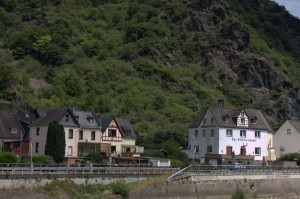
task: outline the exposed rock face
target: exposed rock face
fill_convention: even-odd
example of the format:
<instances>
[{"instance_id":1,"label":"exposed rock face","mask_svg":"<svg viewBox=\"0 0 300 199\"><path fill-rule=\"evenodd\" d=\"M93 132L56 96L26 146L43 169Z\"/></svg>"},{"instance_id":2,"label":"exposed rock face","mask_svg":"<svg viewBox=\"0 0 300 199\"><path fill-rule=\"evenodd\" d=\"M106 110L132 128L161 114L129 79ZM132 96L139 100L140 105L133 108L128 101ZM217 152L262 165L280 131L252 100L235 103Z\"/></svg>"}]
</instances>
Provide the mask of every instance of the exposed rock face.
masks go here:
<instances>
[{"instance_id":1,"label":"exposed rock face","mask_svg":"<svg viewBox=\"0 0 300 199\"><path fill-rule=\"evenodd\" d=\"M235 85L240 85L251 92L253 105L255 107L263 107L261 108L269 120L272 120L273 127L278 127L283 120L300 118L300 105L299 92L293 91L294 87L287 75L279 75L272 60L265 54L253 50L249 48L250 39L249 30L233 18L224 0L204 0L200 1L186 0L177 1L189 7L188 12L180 17L175 15L169 10L165 16L168 23L172 24L177 28L190 32L190 38L196 33L204 35L203 38L211 38L211 40L222 37L222 41L215 40L216 44L212 45L207 49L207 41L200 41L198 49L206 49L205 51L199 50L196 60L200 67L205 67L209 65L213 66L212 76L216 86L225 81ZM285 97L289 91L291 91L287 98L277 97L272 97L276 91ZM260 106L261 103L265 103L265 101L269 102L268 106ZM219 69L223 73L216 74Z\"/></svg>"}]
</instances>

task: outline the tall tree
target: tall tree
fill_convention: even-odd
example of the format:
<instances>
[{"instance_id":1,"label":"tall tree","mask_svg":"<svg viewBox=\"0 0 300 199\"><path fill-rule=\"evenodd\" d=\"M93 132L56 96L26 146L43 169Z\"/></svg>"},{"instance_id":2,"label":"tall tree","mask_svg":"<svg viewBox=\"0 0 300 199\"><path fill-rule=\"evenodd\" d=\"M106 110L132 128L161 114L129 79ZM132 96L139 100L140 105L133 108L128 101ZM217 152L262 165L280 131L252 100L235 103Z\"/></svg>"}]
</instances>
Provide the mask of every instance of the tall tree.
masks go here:
<instances>
[{"instance_id":1,"label":"tall tree","mask_svg":"<svg viewBox=\"0 0 300 199\"><path fill-rule=\"evenodd\" d=\"M56 121L52 121L49 125L48 128L46 144L45 149L45 155L48 155L52 157L58 163L63 161L64 160L65 152L65 134L63 126L61 125Z\"/></svg>"}]
</instances>

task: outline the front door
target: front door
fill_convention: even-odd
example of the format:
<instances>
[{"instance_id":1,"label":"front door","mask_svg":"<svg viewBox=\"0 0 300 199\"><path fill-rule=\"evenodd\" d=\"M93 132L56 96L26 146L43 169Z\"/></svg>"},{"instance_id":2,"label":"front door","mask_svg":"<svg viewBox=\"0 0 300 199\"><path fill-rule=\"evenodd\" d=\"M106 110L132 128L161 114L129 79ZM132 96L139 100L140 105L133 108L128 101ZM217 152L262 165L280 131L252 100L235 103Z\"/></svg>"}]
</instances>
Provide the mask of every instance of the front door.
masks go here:
<instances>
[{"instance_id":1,"label":"front door","mask_svg":"<svg viewBox=\"0 0 300 199\"><path fill-rule=\"evenodd\" d=\"M226 149L226 155L231 155L232 153L232 146L227 146Z\"/></svg>"},{"instance_id":2,"label":"front door","mask_svg":"<svg viewBox=\"0 0 300 199\"><path fill-rule=\"evenodd\" d=\"M243 146L241 146L240 150L240 154L244 156L246 155L246 148Z\"/></svg>"}]
</instances>

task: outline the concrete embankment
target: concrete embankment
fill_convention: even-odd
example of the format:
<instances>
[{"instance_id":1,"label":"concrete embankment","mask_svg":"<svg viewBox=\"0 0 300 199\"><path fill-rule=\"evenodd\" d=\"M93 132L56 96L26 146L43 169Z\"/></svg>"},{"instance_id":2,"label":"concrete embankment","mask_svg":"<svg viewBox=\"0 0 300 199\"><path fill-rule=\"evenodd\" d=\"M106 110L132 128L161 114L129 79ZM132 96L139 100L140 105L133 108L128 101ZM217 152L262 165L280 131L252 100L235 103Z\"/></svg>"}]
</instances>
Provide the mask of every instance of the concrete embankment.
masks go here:
<instances>
[{"instance_id":1,"label":"concrete embankment","mask_svg":"<svg viewBox=\"0 0 300 199\"><path fill-rule=\"evenodd\" d=\"M200 176L197 180L196 178L162 183L136 191L130 194L130 199L136 199L140 198L147 199L157 198L164 199L209 199L230 199L238 187L246 196L246 198L274 198L300 199L300 178L291 178L291 176L277 177L273 178L269 176L269 179L261 179L250 178L250 176L240 176L237 179L224 177L223 179L219 179L206 177L202 179Z\"/></svg>"}]
</instances>

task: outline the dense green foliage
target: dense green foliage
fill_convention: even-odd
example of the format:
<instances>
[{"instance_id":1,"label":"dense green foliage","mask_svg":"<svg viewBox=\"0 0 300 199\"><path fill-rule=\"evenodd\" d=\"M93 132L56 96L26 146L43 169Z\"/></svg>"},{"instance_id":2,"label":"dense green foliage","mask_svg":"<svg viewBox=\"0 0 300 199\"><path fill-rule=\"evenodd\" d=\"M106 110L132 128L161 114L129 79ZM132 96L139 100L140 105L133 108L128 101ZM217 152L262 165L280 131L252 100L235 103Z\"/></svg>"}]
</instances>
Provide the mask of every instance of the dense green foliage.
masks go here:
<instances>
[{"instance_id":1,"label":"dense green foliage","mask_svg":"<svg viewBox=\"0 0 300 199\"><path fill-rule=\"evenodd\" d=\"M48 155L52 157L58 163L62 162L64 160L65 154L65 134L63 126L58 123L57 121L54 121L50 123L48 127L46 144L45 149L45 155Z\"/></svg>"},{"instance_id":2,"label":"dense green foliage","mask_svg":"<svg viewBox=\"0 0 300 199\"><path fill-rule=\"evenodd\" d=\"M300 166L300 153L288 153L290 154L286 154L280 158L282 159L280 160L287 161L296 161L298 166L299 164Z\"/></svg>"},{"instance_id":3,"label":"dense green foliage","mask_svg":"<svg viewBox=\"0 0 300 199\"><path fill-rule=\"evenodd\" d=\"M0 164L5 163L15 163L17 162L17 158L15 154L10 152L0 152Z\"/></svg>"},{"instance_id":4,"label":"dense green foliage","mask_svg":"<svg viewBox=\"0 0 300 199\"><path fill-rule=\"evenodd\" d=\"M90 161L92 163L102 163L103 159L102 155L98 153L94 152L91 152L85 156L85 161Z\"/></svg>"},{"instance_id":5,"label":"dense green foliage","mask_svg":"<svg viewBox=\"0 0 300 199\"><path fill-rule=\"evenodd\" d=\"M245 199L246 198L244 193L241 191L243 190L241 190L237 187L235 192L231 198L234 199Z\"/></svg>"},{"instance_id":6,"label":"dense green foliage","mask_svg":"<svg viewBox=\"0 0 300 199\"><path fill-rule=\"evenodd\" d=\"M113 196L113 194L121 195L124 199L128 196L130 189L130 185L125 183L118 182L105 185L103 184L90 184L78 185L73 182L68 180L63 180L65 181L54 181L45 185L46 186L41 186L36 189L39 192L49 195L53 198L58 198L62 192L66 193L67 197L73 199L83 199L87 198L94 199L102 199L109 198Z\"/></svg>"},{"instance_id":7,"label":"dense green foliage","mask_svg":"<svg viewBox=\"0 0 300 199\"><path fill-rule=\"evenodd\" d=\"M33 163L37 166L38 165L42 165L46 163L47 162L52 162L54 161L53 157L52 157L48 155L36 155L32 157L32 159Z\"/></svg>"},{"instance_id":8,"label":"dense green foliage","mask_svg":"<svg viewBox=\"0 0 300 199\"><path fill-rule=\"evenodd\" d=\"M12 101L18 106L29 107L77 107L81 109L89 108L102 115L127 118L131 121L138 136L137 144L143 145L149 148L168 148L168 154L162 154L156 150L148 153L158 153L163 157L179 159L180 155L177 149L186 146L186 131L194 116L204 107L215 105L220 96L226 99L226 106L263 108L267 111L270 107L266 99L254 103L249 89L242 87L245 80L239 79L236 85L226 79L225 67L216 68L212 62L212 52L226 47L226 37L227 23L238 20L243 23L250 35L249 49L269 54L279 71L280 75L288 73L295 83L300 83L298 55L299 51L298 43L293 38L293 33L287 33L278 17L285 15L284 9L267 0L229 0L228 8L234 13L224 23L224 27L220 33L205 33L194 29L193 24L184 25L188 14L194 9L192 5L170 1L148 0L85 0L46 0L40 1L2 0L0 4L0 98ZM48 85L41 87L32 81L32 78L41 80ZM259 5L259 1L265 4L258 9L250 9L254 6ZM285 112L283 99L277 103ZM274 91L274 98L279 95ZM252 60L241 60L246 63ZM181 157L183 165L185 157ZM204 62L205 57L208 61Z\"/></svg>"}]
</instances>

